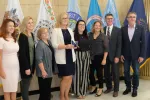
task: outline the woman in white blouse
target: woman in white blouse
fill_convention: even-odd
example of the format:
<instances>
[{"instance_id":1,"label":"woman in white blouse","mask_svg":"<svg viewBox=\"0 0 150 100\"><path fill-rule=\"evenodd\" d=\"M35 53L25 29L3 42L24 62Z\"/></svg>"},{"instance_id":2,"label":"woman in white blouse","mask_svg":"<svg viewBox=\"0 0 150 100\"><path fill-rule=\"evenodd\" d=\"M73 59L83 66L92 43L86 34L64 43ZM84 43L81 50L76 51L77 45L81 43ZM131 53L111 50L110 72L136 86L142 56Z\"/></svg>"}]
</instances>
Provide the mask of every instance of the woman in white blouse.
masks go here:
<instances>
[{"instance_id":1,"label":"woman in white blouse","mask_svg":"<svg viewBox=\"0 0 150 100\"><path fill-rule=\"evenodd\" d=\"M60 100L69 100L69 96L68 95L69 91L72 81L72 75L74 75L75 71L75 59L76 61L75 53L74 49L76 49L75 44L73 31L69 28L68 27L69 21L69 17L67 13L63 13L60 15L59 28L55 28L53 31L51 38L52 46L54 47L55 51L55 57L58 68L59 74L58 72L59 77L63 78L62 79L60 85Z\"/></svg>"}]
</instances>

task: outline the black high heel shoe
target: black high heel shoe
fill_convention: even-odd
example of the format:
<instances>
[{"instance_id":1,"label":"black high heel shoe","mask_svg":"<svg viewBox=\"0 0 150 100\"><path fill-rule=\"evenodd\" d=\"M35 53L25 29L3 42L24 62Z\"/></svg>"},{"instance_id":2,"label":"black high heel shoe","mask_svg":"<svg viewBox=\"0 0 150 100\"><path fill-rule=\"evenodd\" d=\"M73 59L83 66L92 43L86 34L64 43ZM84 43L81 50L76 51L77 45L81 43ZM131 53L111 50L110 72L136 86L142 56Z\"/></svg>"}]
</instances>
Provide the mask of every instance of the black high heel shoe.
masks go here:
<instances>
[{"instance_id":1,"label":"black high heel shoe","mask_svg":"<svg viewBox=\"0 0 150 100\"><path fill-rule=\"evenodd\" d=\"M97 92L97 86L94 91L90 92L89 93L89 94L93 94Z\"/></svg>"}]
</instances>

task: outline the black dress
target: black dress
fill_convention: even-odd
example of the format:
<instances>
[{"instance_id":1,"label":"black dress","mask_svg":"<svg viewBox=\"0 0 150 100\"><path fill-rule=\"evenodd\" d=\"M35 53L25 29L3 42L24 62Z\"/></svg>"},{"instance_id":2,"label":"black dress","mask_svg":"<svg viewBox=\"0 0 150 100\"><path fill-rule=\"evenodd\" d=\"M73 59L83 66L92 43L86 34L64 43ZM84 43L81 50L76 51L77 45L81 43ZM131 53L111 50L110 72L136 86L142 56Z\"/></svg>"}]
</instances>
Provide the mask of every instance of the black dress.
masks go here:
<instances>
[{"instance_id":1,"label":"black dress","mask_svg":"<svg viewBox=\"0 0 150 100\"><path fill-rule=\"evenodd\" d=\"M72 49L66 49L65 52L66 50L65 54L66 52L66 64L57 64L59 73L57 74L61 77L62 76L68 76L76 74L75 73L75 63L73 61L72 53ZM65 45L70 44L71 44L71 36L68 30L69 29L62 29L63 37L64 37L64 41Z\"/></svg>"}]
</instances>

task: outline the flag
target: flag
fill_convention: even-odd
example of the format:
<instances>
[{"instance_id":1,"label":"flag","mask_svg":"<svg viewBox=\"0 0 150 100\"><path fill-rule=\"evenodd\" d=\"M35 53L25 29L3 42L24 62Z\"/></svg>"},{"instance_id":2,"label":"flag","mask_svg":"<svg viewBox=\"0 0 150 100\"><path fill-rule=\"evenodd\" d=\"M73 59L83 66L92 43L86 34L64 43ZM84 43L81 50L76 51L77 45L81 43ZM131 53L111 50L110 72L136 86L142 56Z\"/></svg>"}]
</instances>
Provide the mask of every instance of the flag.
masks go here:
<instances>
[{"instance_id":1,"label":"flag","mask_svg":"<svg viewBox=\"0 0 150 100\"><path fill-rule=\"evenodd\" d=\"M53 9L52 10L52 6L50 0L41 0L40 7L40 8L37 21L36 26L33 32L35 37L35 41L37 44L38 41L37 36L37 32L40 28L45 27L43 28L48 28L49 34L50 37L52 33L52 31L54 28L56 21L56 20Z\"/></svg>"},{"instance_id":2,"label":"flag","mask_svg":"<svg viewBox=\"0 0 150 100\"><path fill-rule=\"evenodd\" d=\"M143 61L143 62L140 66L140 68L142 68L148 60L150 60L150 59L147 59L150 57L150 43L149 45L150 41L150 37L148 27L147 20L146 16L145 11L143 0L134 0L129 10L129 12L134 12L138 15L137 16L136 24L143 26L145 30L145 41L146 45L145 52L145 61ZM127 19L125 19L124 24L125 25L127 25Z\"/></svg>"},{"instance_id":3,"label":"flag","mask_svg":"<svg viewBox=\"0 0 150 100\"><path fill-rule=\"evenodd\" d=\"M73 29L74 29L77 21L82 19L82 17L80 15L80 10L78 4L78 0L68 0L68 7L67 12L69 15L69 27Z\"/></svg>"},{"instance_id":4,"label":"flag","mask_svg":"<svg viewBox=\"0 0 150 100\"><path fill-rule=\"evenodd\" d=\"M17 27L18 26L21 24L21 23L24 17L23 14L20 4L19 0L8 0L8 3L7 8L5 13L4 18L5 19L9 18L15 21Z\"/></svg>"},{"instance_id":5,"label":"flag","mask_svg":"<svg viewBox=\"0 0 150 100\"><path fill-rule=\"evenodd\" d=\"M119 18L118 13L116 8L115 1L113 0L108 0L106 8L104 12L103 20L104 18L105 20L105 15L109 13L113 14L114 18L114 22L113 25L119 27L120 28L121 27ZM106 25L105 21L104 24Z\"/></svg>"},{"instance_id":6,"label":"flag","mask_svg":"<svg viewBox=\"0 0 150 100\"><path fill-rule=\"evenodd\" d=\"M87 19L87 24L86 22L88 32L90 32L93 24L96 20L102 21L102 16L100 8L98 3L97 0L91 0L90 3L88 14Z\"/></svg>"}]
</instances>

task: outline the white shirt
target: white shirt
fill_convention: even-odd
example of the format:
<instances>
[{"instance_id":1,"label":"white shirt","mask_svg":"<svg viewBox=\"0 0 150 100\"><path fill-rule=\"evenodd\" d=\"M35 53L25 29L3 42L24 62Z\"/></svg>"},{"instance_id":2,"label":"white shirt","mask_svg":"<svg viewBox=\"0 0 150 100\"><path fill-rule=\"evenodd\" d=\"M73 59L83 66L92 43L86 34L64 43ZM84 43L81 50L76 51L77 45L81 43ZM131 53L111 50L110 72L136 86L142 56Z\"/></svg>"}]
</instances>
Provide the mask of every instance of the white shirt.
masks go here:
<instances>
[{"instance_id":1,"label":"white shirt","mask_svg":"<svg viewBox=\"0 0 150 100\"><path fill-rule=\"evenodd\" d=\"M135 31L135 27L136 25L135 23L134 27L130 27L128 24L128 32L129 40L131 41L133 37Z\"/></svg>"},{"instance_id":2,"label":"white shirt","mask_svg":"<svg viewBox=\"0 0 150 100\"><path fill-rule=\"evenodd\" d=\"M109 32L111 37L111 33L113 28L113 24L110 26L107 26L106 31L106 35L107 37L108 27L109 27Z\"/></svg>"},{"instance_id":3,"label":"white shirt","mask_svg":"<svg viewBox=\"0 0 150 100\"><path fill-rule=\"evenodd\" d=\"M52 33L51 38L51 42L53 47L55 51L55 59L57 64L66 64L66 50L64 49L58 49L59 44L65 44L64 41L63 33L62 32L61 28L55 28ZM72 30L73 29L68 28L68 30L71 36L71 40L74 41L75 41L74 38L74 34ZM74 63L76 61L76 57L74 49L72 49L72 53L73 61Z\"/></svg>"}]
</instances>

